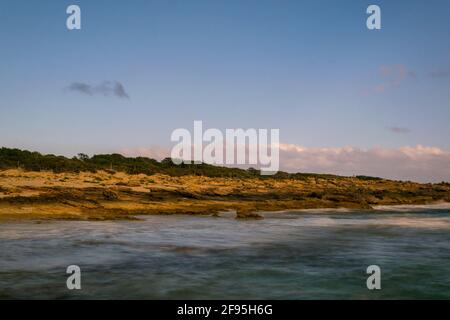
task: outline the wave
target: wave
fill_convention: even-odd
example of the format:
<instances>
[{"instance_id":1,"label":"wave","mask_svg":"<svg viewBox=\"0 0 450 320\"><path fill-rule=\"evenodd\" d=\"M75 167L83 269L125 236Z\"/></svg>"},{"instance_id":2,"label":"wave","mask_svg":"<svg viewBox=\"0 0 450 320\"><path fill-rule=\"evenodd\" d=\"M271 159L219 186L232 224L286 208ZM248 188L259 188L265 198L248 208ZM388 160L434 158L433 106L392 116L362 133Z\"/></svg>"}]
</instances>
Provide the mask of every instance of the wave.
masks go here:
<instances>
[{"instance_id":1,"label":"wave","mask_svg":"<svg viewBox=\"0 0 450 320\"><path fill-rule=\"evenodd\" d=\"M413 211L432 210L443 210L450 209L450 203L446 202L440 202L438 203L431 204L417 205L384 205L374 206L373 209L377 211L399 212L409 212Z\"/></svg>"},{"instance_id":2,"label":"wave","mask_svg":"<svg viewBox=\"0 0 450 320\"><path fill-rule=\"evenodd\" d=\"M324 213L322 214L339 213L346 213L359 212L362 210L360 209L355 209L345 208L341 207L343 208L320 208L298 209L292 209L273 211L259 211L257 212L264 215L271 214L289 214L302 213L319 214Z\"/></svg>"}]
</instances>

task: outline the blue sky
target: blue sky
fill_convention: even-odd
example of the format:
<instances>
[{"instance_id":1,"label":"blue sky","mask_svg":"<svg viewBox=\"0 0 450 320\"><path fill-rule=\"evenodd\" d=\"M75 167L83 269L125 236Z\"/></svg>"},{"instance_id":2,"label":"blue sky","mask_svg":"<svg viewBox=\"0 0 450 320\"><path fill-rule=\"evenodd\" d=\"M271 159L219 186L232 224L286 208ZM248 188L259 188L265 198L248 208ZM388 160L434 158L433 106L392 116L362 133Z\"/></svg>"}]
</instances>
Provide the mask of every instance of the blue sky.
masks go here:
<instances>
[{"instance_id":1,"label":"blue sky","mask_svg":"<svg viewBox=\"0 0 450 320\"><path fill-rule=\"evenodd\" d=\"M203 120L207 128L279 128L281 142L311 147L338 147L350 145L361 148L380 146L387 148L419 145L450 148L450 13L450 1L440 1L278 1L252 0L126 1L0 0L0 145L71 155L81 152L96 153L154 145L170 145L170 132L179 127L192 128L194 120ZM105 81L116 81L122 84L130 99L99 94L87 95L68 88L76 82L99 87ZM369 4L378 4L382 11L382 31L369 31L366 27L366 9ZM71 4L80 5L82 12L82 31L66 30L66 7Z\"/></svg>"}]
</instances>

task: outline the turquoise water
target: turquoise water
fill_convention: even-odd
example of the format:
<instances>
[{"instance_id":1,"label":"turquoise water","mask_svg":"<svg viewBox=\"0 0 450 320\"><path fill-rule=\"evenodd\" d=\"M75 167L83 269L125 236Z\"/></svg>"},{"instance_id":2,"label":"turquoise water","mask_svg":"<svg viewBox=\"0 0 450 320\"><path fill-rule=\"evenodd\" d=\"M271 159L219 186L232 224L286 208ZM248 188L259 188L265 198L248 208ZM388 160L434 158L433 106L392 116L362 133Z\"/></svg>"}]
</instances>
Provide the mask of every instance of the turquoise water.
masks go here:
<instances>
[{"instance_id":1,"label":"turquoise water","mask_svg":"<svg viewBox=\"0 0 450 320\"><path fill-rule=\"evenodd\" d=\"M142 221L84 222L0 222L0 298L41 299L45 298L72 299L86 298L155 299L393 299L450 299L450 209L396 208L375 213L334 211L267 213L264 220L250 221L237 221L227 214L222 218L177 216L158 216L144 217ZM70 291L66 288L66 266L74 264L80 266L82 273L82 290ZM366 268L370 265L380 265L382 290L369 291L366 286Z\"/></svg>"}]
</instances>

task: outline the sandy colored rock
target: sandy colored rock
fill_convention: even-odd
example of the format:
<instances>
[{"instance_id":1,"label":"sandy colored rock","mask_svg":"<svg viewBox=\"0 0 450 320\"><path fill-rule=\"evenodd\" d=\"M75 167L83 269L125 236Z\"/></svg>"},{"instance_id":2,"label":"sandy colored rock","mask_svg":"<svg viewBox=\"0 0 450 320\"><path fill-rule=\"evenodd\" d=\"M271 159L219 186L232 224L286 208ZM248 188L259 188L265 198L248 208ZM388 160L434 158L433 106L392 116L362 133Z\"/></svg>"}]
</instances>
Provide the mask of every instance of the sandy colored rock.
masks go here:
<instances>
[{"instance_id":1,"label":"sandy colored rock","mask_svg":"<svg viewBox=\"0 0 450 320\"><path fill-rule=\"evenodd\" d=\"M142 175L128 175L124 173L100 171L95 173L85 172L77 173L28 172L20 170L0 171L0 219L69 219L84 220L135 219L137 215L158 214L190 214L213 215L218 212L235 211L237 219L258 219L262 217L255 212L301 209L332 208L344 208L370 210L374 205L389 205L426 204L440 202L450 202L450 184L424 184L393 181L380 179L368 180L351 177L310 178L302 179L275 179L268 177L244 178L212 178L201 176L187 176L175 177L159 174L150 176Z\"/></svg>"}]
</instances>

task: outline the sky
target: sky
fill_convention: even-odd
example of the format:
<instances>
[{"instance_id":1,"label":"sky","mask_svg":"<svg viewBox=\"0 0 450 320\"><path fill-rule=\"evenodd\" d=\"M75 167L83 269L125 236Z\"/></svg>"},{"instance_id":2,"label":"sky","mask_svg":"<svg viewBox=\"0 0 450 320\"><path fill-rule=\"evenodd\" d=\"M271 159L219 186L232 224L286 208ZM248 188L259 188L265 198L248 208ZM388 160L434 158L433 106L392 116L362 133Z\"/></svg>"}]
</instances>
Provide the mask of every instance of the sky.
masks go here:
<instances>
[{"instance_id":1,"label":"sky","mask_svg":"<svg viewBox=\"0 0 450 320\"><path fill-rule=\"evenodd\" d=\"M193 120L202 120L207 128L279 128L282 146L281 165L284 170L324 172L350 175L367 174L405 180L430 181L450 180L450 2L445 0L400 0L396 1L332 0L291 1L283 0L194 0L184 1L44 0L40 1L0 0L0 146L21 148L46 153L64 154L118 152L134 155L162 156L171 144L169 135L177 128L193 129ZM73 3L81 7L82 30L68 30L66 8ZM367 30L367 7L372 4L380 5L382 30Z\"/></svg>"}]
</instances>

